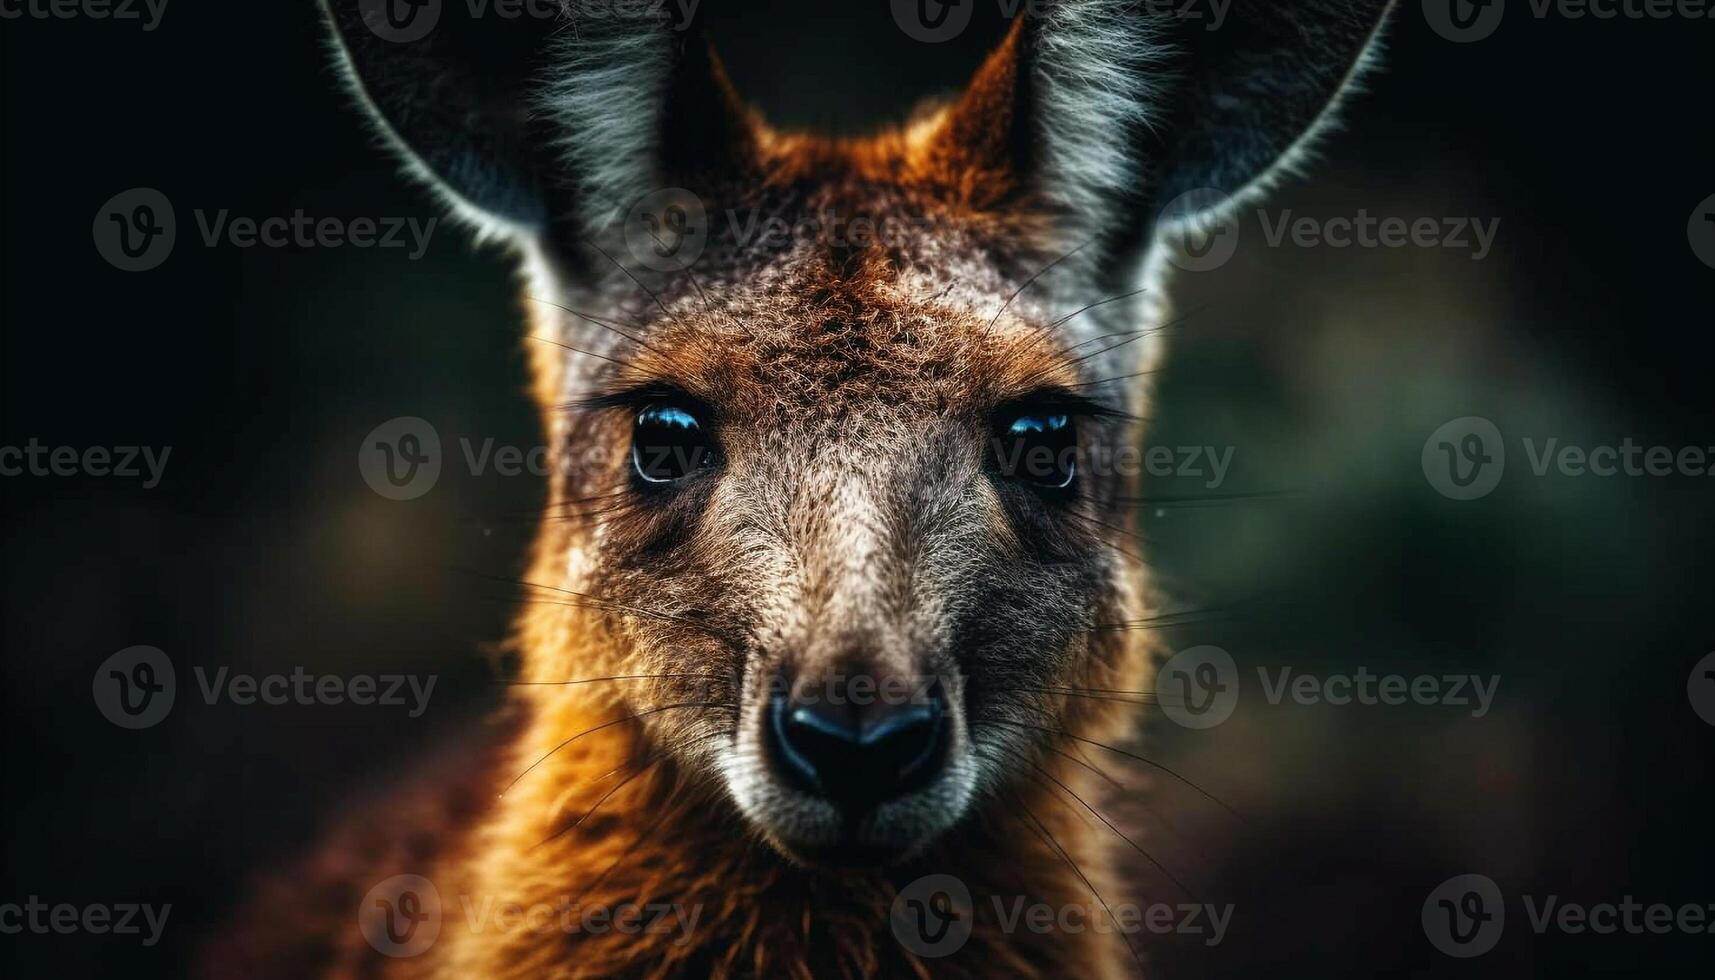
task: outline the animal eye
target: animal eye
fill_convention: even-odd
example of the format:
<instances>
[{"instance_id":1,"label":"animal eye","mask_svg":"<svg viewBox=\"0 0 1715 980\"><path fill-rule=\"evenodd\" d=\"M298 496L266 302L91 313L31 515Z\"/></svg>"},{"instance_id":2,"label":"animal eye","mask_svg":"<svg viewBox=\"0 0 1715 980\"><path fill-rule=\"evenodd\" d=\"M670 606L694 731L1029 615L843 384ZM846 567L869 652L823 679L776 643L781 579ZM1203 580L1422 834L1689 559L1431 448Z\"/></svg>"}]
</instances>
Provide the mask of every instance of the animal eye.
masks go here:
<instances>
[{"instance_id":1,"label":"animal eye","mask_svg":"<svg viewBox=\"0 0 1715 980\"><path fill-rule=\"evenodd\" d=\"M1071 416L1064 414L1023 414L1003 419L995 438L996 462L1002 475L1045 490L1065 493L1071 490L1077 478L1077 430Z\"/></svg>"},{"instance_id":2,"label":"animal eye","mask_svg":"<svg viewBox=\"0 0 1715 980\"><path fill-rule=\"evenodd\" d=\"M671 404L650 405L640 411L635 422L631 456L635 473L642 481L652 484L665 484L679 482L712 468L717 460L713 445L697 416L685 408Z\"/></svg>"}]
</instances>

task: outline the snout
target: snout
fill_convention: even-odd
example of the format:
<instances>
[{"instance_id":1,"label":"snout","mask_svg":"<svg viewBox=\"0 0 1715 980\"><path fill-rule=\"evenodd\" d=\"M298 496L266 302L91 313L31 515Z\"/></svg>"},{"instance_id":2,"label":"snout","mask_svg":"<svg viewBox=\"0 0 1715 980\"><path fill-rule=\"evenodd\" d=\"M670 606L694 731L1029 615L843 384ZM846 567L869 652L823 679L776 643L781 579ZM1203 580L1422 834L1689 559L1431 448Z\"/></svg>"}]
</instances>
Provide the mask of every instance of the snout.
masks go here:
<instances>
[{"instance_id":1,"label":"snout","mask_svg":"<svg viewBox=\"0 0 1715 980\"><path fill-rule=\"evenodd\" d=\"M828 800L846 817L858 817L880 805L928 786L942 772L949 743L945 689L937 678L901 704L879 696L858 704L850 697L822 698L774 690L767 709L764 743L773 767L792 788Z\"/></svg>"},{"instance_id":2,"label":"snout","mask_svg":"<svg viewBox=\"0 0 1715 980\"><path fill-rule=\"evenodd\" d=\"M743 810L784 854L809 863L837 865L889 863L914 852L962 816L973 788L958 678L882 679L867 671L785 677L778 675L758 693L739 736L740 751L727 772L728 782Z\"/></svg>"}]
</instances>

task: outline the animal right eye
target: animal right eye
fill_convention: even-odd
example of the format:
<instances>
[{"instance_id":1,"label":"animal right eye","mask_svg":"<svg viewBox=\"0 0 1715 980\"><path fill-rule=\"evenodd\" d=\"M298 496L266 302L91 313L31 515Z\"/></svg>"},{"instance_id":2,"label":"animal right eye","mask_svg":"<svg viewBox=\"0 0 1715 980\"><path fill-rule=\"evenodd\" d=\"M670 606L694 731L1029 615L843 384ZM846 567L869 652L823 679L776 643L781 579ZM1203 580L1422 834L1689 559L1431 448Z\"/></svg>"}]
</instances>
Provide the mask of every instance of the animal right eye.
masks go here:
<instances>
[{"instance_id":1,"label":"animal right eye","mask_svg":"<svg viewBox=\"0 0 1715 980\"><path fill-rule=\"evenodd\" d=\"M684 407L672 404L656 404L645 408L636 416L631 454L634 472L641 481L651 484L668 484L680 482L713 468L716 463L716 452L704 426L695 413Z\"/></svg>"}]
</instances>

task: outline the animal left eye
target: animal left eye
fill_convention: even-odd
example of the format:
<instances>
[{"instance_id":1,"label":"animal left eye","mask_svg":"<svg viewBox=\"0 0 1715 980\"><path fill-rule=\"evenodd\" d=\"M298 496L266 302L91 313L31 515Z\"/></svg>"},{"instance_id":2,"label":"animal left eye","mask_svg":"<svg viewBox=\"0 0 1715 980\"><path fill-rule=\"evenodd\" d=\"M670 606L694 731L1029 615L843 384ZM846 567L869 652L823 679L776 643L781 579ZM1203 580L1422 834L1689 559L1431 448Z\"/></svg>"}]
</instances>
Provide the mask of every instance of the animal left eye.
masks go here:
<instances>
[{"instance_id":1,"label":"animal left eye","mask_svg":"<svg viewBox=\"0 0 1715 980\"><path fill-rule=\"evenodd\" d=\"M1077 431L1072 416L1064 414L1022 414L1003 420L995 439L995 460L1002 475L1045 490L1063 492L1070 491L1077 478Z\"/></svg>"},{"instance_id":2,"label":"animal left eye","mask_svg":"<svg viewBox=\"0 0 1715 980\"><path fill-rule=\"evenodd\" d=\"M655 404L643 409L636 418L631 455L635 473L644 482L652 484L675 483L712 468L717 461L714 446L698 417L686 408L671 404Z\"/></svg>"}]
</instances>

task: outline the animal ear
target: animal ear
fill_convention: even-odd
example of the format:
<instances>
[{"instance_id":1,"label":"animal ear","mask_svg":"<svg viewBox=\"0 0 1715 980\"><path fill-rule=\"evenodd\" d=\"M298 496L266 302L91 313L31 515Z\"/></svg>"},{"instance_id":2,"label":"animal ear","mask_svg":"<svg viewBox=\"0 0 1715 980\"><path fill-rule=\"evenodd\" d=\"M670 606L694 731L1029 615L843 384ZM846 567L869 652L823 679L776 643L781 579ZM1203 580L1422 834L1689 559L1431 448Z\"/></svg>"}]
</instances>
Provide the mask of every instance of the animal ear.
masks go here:
<instances>
[{"instance_id":1,"label":"animal ear","mask_svg":"<svg viewBox=\"0 0 1715 980\"><path fill-rule=\"evenodd\" d=\"M717 61L702 38L668 16L580 17L577 5L527 4L520 16L506 17L478 5L380 0L322 0L341 64L357 97L415 178L430 187L485 238L540 240L569 247L606 223L693 160L721 161L721 147L738 154L748 129Z\"/></svg>"},{"instance_id":2,"label":"animal ear","mask_svg":"<svg viewBox=\"0 0 1715 980\"><path fill-rule=\"evenodd\" d=\"M1299 160L1366 65L1390 0L1234 0L1211 6L1200 19L1142 12L1149 5L1093 0L1045 0L1015 22L1006 40L980 71L965 97L948 113L936 138L938 156L983 165L979 173L1009 172L1031 196L1063 214L1078 234L1107 242L1109 250L1145 244L1163 205L1194 189L1218 192L1199 199L1237 202L1257 193Z\"/></svg>"},{"instance_id":3,"label":"animal ear","mask_svg":"<svg viewBox=\"0 0 1715 980\"><path fill-rule=\"evenodd\" d=\"M1335 121L1338 105L1372 65L1390 0L1306 0L1284 3L1235 0L1223 25L1180 19L1172 22L1170 72L1155 99L1159 109L1135 141L1137 159L1153 174L1151 201L1157 207L1192 191L1211 189L1238 201L1266 191L1273 181L1300 164L1316 139Z\"/></svg>"},{"instance_id":4,"label":"animal ear","mask_svg":"<svg viewBox=\"0 0 1715 980\"><path fill-rule=\"evenodd\" d=\"M540 17L474 18L463 4L398 4L365 0L323 0L339 59L354 94L413 176L429 186L484 237L514 238L539 232L546 226L551 194L550 137L530 112L533 81L549 68L553 20Z\"/></svg>"}]
</instances>

